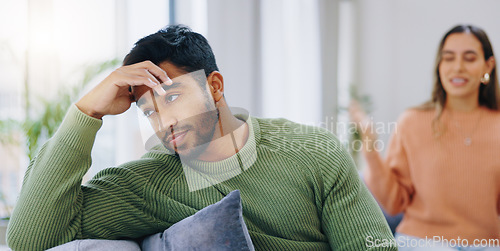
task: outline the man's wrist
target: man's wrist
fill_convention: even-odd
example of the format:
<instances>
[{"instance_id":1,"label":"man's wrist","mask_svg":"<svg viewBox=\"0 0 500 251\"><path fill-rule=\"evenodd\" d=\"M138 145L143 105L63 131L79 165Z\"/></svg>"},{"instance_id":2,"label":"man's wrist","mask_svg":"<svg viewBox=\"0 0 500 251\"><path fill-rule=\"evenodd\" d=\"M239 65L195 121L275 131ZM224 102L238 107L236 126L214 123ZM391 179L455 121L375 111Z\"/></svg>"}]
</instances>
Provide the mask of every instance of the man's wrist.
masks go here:
<instances>
[{"instance_id":1,"label":"man's wrist","mask_svg":"<svg viewBox=\"0 0 500 251\"><path fill-rule=\"evenodd\" d=\"M95 112L95 111L86 108L77 103L76 102L76 106L80 111L88 116L98 119L102 119L103 115L100 114Z\"/></svg>"}]
</instances>

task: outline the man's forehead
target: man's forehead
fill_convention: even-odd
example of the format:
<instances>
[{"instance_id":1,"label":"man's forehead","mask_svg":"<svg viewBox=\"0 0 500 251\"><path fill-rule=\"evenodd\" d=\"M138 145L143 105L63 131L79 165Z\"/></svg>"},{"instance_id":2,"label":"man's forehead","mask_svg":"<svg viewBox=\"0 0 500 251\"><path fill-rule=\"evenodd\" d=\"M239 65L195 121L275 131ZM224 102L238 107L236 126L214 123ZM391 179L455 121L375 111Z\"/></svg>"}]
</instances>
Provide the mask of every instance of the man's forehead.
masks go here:
<instances>
[{"instance_id":1,"label":"man's forehead","mask_svg":"<svg viewBox=\"0 0 500 251\"><path fill-rule=\"evenodd\" d=\"M172 63L168 61L165 61L160 63L159 62L158 66L165 71L170 78L175 78L182 75L186 74L187 72L180 67L179 67Z\"/></svg>"}]
</instances>

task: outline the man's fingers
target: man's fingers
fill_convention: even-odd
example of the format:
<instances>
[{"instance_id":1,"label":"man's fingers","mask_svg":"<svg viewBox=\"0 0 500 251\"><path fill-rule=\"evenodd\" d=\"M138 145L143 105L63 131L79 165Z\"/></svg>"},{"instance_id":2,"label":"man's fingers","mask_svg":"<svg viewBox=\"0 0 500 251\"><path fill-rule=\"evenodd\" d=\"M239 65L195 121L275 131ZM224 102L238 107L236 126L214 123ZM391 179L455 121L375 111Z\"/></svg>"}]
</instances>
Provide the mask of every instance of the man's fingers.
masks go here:
<instances>
[{"instance_id":1,"label":"man's fingers","mask_svg":"<svg viewBox=\"0 0 500 251\"><path fill-rule=\"evenodd\" d=\"M167 94L165 90L163 89L161 85L158 85L154 87L153 90L155 90L157 94L161 96L165 96Z\"/></svg>"},{"instance_id":2,"label":"man's fingers","mask_svg":"<svg viewBox=\"0 0 500 251\"><path fill-rule=\"evenodd\" d=\"M149 83L144 84L146 85L154 90L158 95L162 96L166 95L166 91L162 88L162 84L157 82L159 81L151 75L148 72L147 77L146 77Z\"/></svg>"},{"instance_id":3,"label":"man's fingers","mask_svg":"<svg viewBox=\"0 0 500 251\"><path fill-rule=\"evenodd\" d=\"M132 74L124 74L124 75L121 80L115 84L122 87L129 86L138 86L145 85L151 88L155 88L156 86L160 86L159 84L155 82L150 78L143 76Z\"/></svg>"},{"instance_id":4,"label":"man's fingers","mask_svg":"<svg viewBox=\"0 0 500 251\"><path fill-rule=\"evenodd\" d=\"M138 86L145 85L155 90L157 94L162 96L166 95L166 91L162 87L162 86L156 78L145 69L131 69L126 72L122 71L120 72L122 80L116 84L119 86Z\"/></svg>"},{"instance_id":5,"label":"man's fingers","mask_svg":"<svg viewBox=\"0 0 500 251\"><path fill-rule=\"evenodd\" d=\"M139 64L146 69L153 75L162 82L160 83L162 84L171 85L172 83L172 81L168 76L164 70L150 61L146 61L139 63Z\"/></svg>"},{"instance_id":6,"label":"man's fingers","mask_svg":"<svg viewBox=\"0 0 500 251\"><path fill-rule=\"evenodd\" d=\"M157 79L148 69L140 68L136 69L132 69L126 73L128 74L135 75L145 77L149 79L156 84L160 85L162 82Z\"/></svg>"}]
</instances>

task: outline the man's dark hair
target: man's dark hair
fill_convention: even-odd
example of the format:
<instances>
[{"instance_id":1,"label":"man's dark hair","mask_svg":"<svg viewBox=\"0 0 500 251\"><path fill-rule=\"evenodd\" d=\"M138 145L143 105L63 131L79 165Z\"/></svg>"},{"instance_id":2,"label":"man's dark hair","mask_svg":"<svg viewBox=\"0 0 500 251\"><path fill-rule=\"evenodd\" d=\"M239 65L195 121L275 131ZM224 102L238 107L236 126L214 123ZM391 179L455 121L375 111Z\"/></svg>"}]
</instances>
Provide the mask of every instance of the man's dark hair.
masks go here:
<instances>
[{"instance_id":1,"label":"man's dark hair","mask_svg":"<svg viewBox=\"0 0 500 251\"><path fill-rule=\"evenodd\" d=\"M218 69L213 52L205 37L198 33L192 31L189 27L181 25L171 25L139 40L123 61L123 65L129 65L148 60L157 65L163 62L167 61L182 69L188 73L203 69L207 77L214 71L218 71Z\"/></svg>"}]
</instances>

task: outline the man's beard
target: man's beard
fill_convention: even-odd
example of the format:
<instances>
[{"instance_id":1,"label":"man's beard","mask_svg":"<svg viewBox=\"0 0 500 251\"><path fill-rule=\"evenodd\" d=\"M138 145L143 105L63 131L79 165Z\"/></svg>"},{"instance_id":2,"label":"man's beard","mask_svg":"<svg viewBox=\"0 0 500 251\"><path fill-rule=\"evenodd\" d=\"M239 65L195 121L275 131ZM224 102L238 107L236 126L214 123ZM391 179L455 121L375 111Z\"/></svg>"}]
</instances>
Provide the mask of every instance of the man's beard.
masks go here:
<instances>
[{"instance_id":1,"label":"man's beard","mask_svg":"<svg viewBox=\"0 0 500 251\"><path fill-rule=\"evenodd\" d=\"M216 126L219 120L219 109L209 110L207 103L207 111L202 113L180 121L177 126L170 127L167 131L162 132L161 139L163 145L169 150L187 160L193 160L201 155L207 148L209 144L214 138ZM178 132L182 132L186 131L190 134L188 138L183 139L182 144L178 145L174 142L172 147L172 143L167 140L168 137L173 135Z\"/></svg>"}]
</instances>

